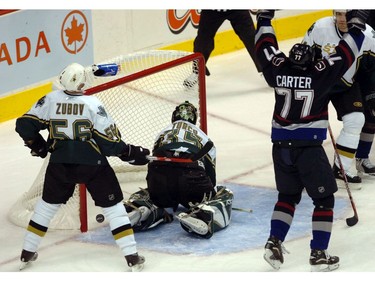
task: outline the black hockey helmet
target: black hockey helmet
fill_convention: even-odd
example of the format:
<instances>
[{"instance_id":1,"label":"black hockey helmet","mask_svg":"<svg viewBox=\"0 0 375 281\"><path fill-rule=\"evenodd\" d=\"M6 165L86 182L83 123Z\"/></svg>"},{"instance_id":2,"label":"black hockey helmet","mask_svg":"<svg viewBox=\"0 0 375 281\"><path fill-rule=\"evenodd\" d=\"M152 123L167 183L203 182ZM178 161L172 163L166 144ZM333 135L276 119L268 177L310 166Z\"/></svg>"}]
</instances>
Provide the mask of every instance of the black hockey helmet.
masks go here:
<instances>
[{"instance_id":1,"label":"black hockey helmet","mask_svg":"<svg viewBox=\"0 0 375 281\"><path fill-rule=\"evenodd\" d=\"M308 45L299 43L296 43L291 49L289 53L289 58L293 65L297 67L298 68L305 69L309 67L312 63L314 59L314 52L312 47Z\"/></svg>"},{"instance_id":2,"label":"black hockey helmet","mask_svg":"<svg viewBox=\"0 0 375 281\"><path fill-rule=\"evenodd\" d=\"M176 107L172 114L172 123L178 120L182 120L187 121L195 125L197 121L197 110L195 106L187 101L184 102Z\"/></svg>"}]
</instances>

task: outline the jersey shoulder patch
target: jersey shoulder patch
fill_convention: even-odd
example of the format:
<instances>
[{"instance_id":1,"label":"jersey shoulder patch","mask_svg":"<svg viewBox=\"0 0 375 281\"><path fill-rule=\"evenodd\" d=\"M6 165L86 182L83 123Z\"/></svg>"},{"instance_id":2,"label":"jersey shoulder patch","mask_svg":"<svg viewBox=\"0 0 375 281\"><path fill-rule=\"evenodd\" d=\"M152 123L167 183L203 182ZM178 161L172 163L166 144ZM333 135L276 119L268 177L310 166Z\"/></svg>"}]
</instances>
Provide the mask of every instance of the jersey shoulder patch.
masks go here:
<instances>
[{"instance_id":1,"label":"jersey shoulder patch","mask_svg":"<svg viewBox=\"0 0 375 281\"><path fill-rule=\"evenodd\" d=\"M104 106L100 105L98 108L97 114L103 117L107 117L107 114L105 109Z\"/></svg>"},{"instance_id":2,"label":"jersey shoulder patch","mask_svg":"<svg viewBox=\"0 0 375 281\"><path fill-rule=\"evenodd\" d=\"M281 57L276 57L276 56L272 58L272 64L275 66L280 66L285 60L285 58Z\"/></svg>"},{"instance_id":3,"label":"jersey shoulder patch","mask_svg":"<svg viewBox=\"0 0 375 281\"><path fill-rule=\"evenodd\" d=\"M35 106L35 108L40 107L41 107L45 104L45 100L46 96L44 96L38 100Z\"/></svg>"},{"instance_id":4,"label":"jersey shoulder patch","mask_svg":"<svg viewBox=\"0 0 375 281\"><path fill-rule=\"evenodd\" d=\"M313 23L310 27L307 32L308 35L310 35L312 31L313 30L316 23Z\"/></svg>"}]
</instances>

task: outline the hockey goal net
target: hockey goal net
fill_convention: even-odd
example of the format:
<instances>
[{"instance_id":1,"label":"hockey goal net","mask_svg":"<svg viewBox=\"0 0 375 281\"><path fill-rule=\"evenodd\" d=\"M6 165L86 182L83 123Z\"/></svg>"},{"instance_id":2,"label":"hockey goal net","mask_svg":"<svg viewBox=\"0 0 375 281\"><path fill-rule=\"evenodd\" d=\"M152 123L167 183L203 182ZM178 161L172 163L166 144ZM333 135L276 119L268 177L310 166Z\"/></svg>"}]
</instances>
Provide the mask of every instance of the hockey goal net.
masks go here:
<instances>
[{"instance_id":1,"label":"hockey goal net","mask_svg":"<svg viewBox=\"0 0 375 281\"><path fill-rule=\"evenodd\" d=\"M152 149L156 135L170 123L172 113L177 105L187 100L196 106L199 114L197 124L203 131L207 132L204 57L200 54L178 51L163 51L155 50L124 55L104 61L97 64L116 63L121 67L119 73L112 77L92 77L92 82L94 86L86 91L87 95L96 95L103 103L109 113L115 121L122 135L123 140L127 143L138 145ZM49 226L50 229L79 229L83 232L87 231L88 224L95 223L95 214L90 214L91 197L86 195L85 186L77 184L73 197L61 207ZM45 173L49 158L48 156L44 161L40 171L29 190L14 204L9 212L9 219L18 226L26 227L32 214L36 201L41 197ZM126 191L129 182L140 182L144 188L146 184L145 178L147 166L134 166L122 161L117 157L108 157L109 161L118 177L126 199L130 190ZM192 74L193 65L198 67L197 83L188 87L184 84L184 80Z\"/></svg>"}]
</instances>

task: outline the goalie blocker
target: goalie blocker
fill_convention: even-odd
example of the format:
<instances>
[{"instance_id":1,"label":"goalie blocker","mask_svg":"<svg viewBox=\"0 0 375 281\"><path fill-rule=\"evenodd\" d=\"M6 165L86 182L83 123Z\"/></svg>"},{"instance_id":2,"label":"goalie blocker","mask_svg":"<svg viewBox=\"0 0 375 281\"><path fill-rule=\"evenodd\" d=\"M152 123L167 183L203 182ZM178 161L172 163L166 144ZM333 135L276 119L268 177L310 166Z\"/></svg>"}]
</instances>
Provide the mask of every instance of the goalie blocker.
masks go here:
<instances>
[{"instance_id":1,"label":"goalie blocker","mask_svg":"<svg viewBox=\"0 0 375 281\"><path fill-rule=\"evenodd\" d=\"M213 199L203 198L202 202L193 204L192 202L187 211L179 213L176 217L179 221L182 228L189 233L206 239L211 238L213 234L229 225L231 216L233 197L233 192L224 186L216 186L217 191ZM173 221L173 216L164 209L157 206L151 201L148 189L142 189L139 191L132 194L128 200L123 203L129 215L129 218L134 231L137 232L153 228L162 223L169 223Z\"/></svg>"},{"instance_id":2,"label":"goalie blocker","mask_svg":"<svg viewBox=\"0 0 375 281\"><path fill-rule=\"evenodd\" d=\"M107 76L114 76L118 73L119 69L119 65L118 65L114 63L111 63L107 64L101 64L97 65L95 64L91 66L94 76L106 77Z\"/></svg>"}]
</instances>

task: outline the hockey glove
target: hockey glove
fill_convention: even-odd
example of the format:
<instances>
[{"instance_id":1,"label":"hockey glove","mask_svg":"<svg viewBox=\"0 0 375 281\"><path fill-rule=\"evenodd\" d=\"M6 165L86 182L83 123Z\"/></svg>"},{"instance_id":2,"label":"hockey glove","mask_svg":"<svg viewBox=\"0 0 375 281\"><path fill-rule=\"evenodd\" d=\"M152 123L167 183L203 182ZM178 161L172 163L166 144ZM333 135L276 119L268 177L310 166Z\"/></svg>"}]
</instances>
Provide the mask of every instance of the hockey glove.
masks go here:
<instances>
[{"instance_id":1,"label":"hockey glove","mask_svg":"<svg viewBox=\"0 0 375 281\"><path fill-rule=\"evenodd\" d=\"M346 14L346 17L348 29L349 32L357 33L357 34L366 29L366 21L369 15L369 10L348 10Z\"/></svg>"},{"instance_id":2,"label":"hockey glove","mask_svg":"<svg viewBox=\"0 0 375 281\"><path fill-rule=\"evenodd\" d=\"M117 73L119 69L119 67L118 65L114 63L109 63L111 64L105 64L95 65L97 64L92 65L92 71L95 77L96 76L115 76Z\"/></svg>"},{"instance_id":3,"label":"hockey glove","mask_svg":"<svg viewBox=\"0 0 375 281\"><path fill-rule=\"evenodd\" d=\"M125 161L133 165L144 165L148 163L150 161L145 157L150 154L149 150L140 146L128 145L127 146L124 152L119 158L123 161Z\"/></svg>"},{"instance_id":4,"label":"hockey glove","mask_svg":"<svg viewBox=\"0 0 375 281\"><path fill-rule=\"evenodd\" d=\"M272 20L274 18L275 10L264 10L260 9L262 10L257 10L256 17L257 21L266 20Z\"/></svg>"},{"instance_id":5,"label":"hockey glove","mask_svg":"<svg viewBox=\"0 0 375 281\"><path fill-rule=\"evenodd\" d=\"M39 133L36 139L25 141L25 146L29 147L31 150L31 155L39 157L44 158L47 156L48 150L47 142L44 139Z\"/></svg>"}]
</instances>

